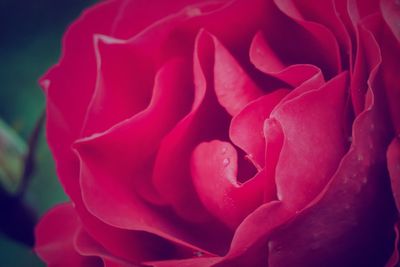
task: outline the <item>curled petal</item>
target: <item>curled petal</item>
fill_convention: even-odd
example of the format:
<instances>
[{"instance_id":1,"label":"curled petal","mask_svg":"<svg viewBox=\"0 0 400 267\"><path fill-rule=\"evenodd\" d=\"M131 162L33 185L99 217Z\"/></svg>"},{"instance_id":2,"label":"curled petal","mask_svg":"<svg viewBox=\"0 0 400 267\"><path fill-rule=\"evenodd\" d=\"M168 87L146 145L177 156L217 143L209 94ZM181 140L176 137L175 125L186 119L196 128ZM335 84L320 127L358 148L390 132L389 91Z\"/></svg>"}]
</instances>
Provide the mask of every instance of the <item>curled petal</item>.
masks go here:
<instances>
[{"instance_id":1,"label":"curled petal","mask_svg":"<svg viewBox=\"0 0 400 267\"><path fill-rule=\"evenodd\" d=\"M263 131L263 126L264 122L269 116L271 112L275 107L288 92L288 90L282 89L265 95L250 103L245 107L232 119L229 134L230 134L230 138L234 144L238 146L245 151L251 160L255 162L256 166L263 167L265 163L265 139Z\"/></svg>"},{"instance_id":2,"label":"curled petal","mask_svg":"<svg viewBox=\"0 0 400 267\"><path fill-rule=\"evenodd\" d=\"M197 190L199 197L212 214L217 217L226 224L234 229L248 214L261 204L263 198L264 174L261 172L243 184L239 184L237 180L237 154L233 146L228 143L215 140L209 143L203 143L196 147L193 153L192 160L192 178Z\"/></svg>"},{"instance_id":3,"label":"curled petal","mask_svg":"<svg viewBox=\"0 0 400 267\"><path fill-rule=\"evenodd\" d=\"M250 61L254 64L256 68L263 72L281 80L293 87L297 87L309 79L317 75L320 75L323 81L323 77L320 69L312 65L306 64L296 64L287 66L267 42L262 32L257 32L253 38L252 41L249 54L250 54Z\"/></svg>"},{"instance_id":4,"label":"curled petal","mask_svg":"<svg viewBox=\"0 0 400 267\"><path fill-rule=\"evenodd\" d=\"M285 137L279 161L276 170L276 180L279 200L280 199L295 210L301 208L315 197L327 183L336 169L346 149L347 141L343 134L345 111L347 74L343 73L335 78L319 89L307 92L298 97L286 102L272 112L271 117L276 118L281 124ZM314 164L309 164L310 160Z\"/></svg>"},{"instance_id":5,"label":"curled petal","mask_svg":"<svg viewBox=\"0 0 400 267\"><path fill-rule=\"evenodd\" d=\"M84 267L95 266L102 266L101 260L97 257L90 257L82 255L76 249L74 242L76 236L82 226L81 222L74 209L71 204L63 204L54 208L44 216L36 229L36 237L35 252L50 266L59 266L63 267L74 266ZM62 231L60 231L59 225L62 225Z\"/></svg>"},{"instance_id":6,"label":"curled petal","mask_svg":"<svg viewBox=\"0 0 400 267\"><path fill-rule=\"evenodd\" d=\"M233 57L222 45L215 36L212 36L215 49L214 76L214 84L217 97L220 104L226 109L228 113L234 116L246 105L251 101L254 100L262 95L262 91L258 88Z\"/></svg>"},{"instance_id":7,"label":"curled petal","mask_svg":"<svg viewBox=\"0 0 400 267\"><path fill-rule=\"evenodd\" d=\"M85 124L83 126L83 135L87 136L95 132L99 133L109 128L115 124L134 115L145 108L148 104L151 98L154 73L154 68L148 59L144 58L136 51L134 46L127 41L116 39L103 35L95 35L94 42L97 64L97 77L96 86L90 103L86 112Z\"/></svg>"}]
</instances>

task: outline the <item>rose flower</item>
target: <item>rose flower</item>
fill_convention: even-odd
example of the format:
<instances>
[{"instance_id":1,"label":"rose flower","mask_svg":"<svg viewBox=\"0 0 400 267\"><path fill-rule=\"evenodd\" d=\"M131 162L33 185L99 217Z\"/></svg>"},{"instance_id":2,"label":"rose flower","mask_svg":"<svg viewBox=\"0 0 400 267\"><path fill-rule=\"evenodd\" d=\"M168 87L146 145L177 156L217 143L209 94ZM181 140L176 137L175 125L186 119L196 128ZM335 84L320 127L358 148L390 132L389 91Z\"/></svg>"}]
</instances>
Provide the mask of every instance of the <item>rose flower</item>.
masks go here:
<instances>
[{"instance_id":1,"label":"rose flower","mask_svg":"<svg viewBox=\"0 0 400 267\"><path fill-rule=\"evenodd\" d=\"M61 60L40 80L47 98L47 138L56 162L58 176L71 201L53 208L42 219L36 230L36 252L50 266L195 266L199 267L214 266L324 267L395 266L399 260L400 154L400 3L394 0L371 1L353 0L297 0L169 1L114 0L99 3L86 11L65 33Z\"/></svg>"}]
</instances>

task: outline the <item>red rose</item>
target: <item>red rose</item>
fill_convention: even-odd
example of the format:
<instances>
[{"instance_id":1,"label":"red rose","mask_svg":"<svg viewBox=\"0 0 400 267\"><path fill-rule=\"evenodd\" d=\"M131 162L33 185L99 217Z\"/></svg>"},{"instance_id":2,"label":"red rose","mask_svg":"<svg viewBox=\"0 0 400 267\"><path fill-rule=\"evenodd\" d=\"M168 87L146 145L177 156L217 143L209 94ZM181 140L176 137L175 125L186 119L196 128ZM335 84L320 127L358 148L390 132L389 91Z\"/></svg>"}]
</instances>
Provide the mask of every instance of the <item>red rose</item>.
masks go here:
<instances>
[{"instance_id":1,"label":"red rose","mask_svg":"<svg viewBox=\"0 0 400 267\"><path fill-rule=\"evenodd\" d=\"M341 0L322 1L312 0L162 1L114 1L102 2L88 10L69 29L64 39L62 59L40 81L47 96L47 137L56 161L58 174L71 202L54 208L43 218L36 231L36 252L51 266L261 266L277 267L348 266L394 266L398 261L400 191L400 5L394 0L371 1Z\"/></svg>"}]
</instances>

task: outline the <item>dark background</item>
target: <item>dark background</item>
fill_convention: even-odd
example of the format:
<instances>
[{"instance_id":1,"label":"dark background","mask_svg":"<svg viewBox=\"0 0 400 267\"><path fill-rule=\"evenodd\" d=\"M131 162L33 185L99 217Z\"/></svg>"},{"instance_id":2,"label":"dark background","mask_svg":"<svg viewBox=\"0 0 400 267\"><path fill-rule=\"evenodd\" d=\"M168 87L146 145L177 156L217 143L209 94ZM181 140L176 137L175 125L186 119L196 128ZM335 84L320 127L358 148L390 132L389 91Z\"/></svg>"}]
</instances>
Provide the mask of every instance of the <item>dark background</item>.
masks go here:
<instances>
[{"instance_id":1,"label":"dark background","mask_svg":"<svg viewBox=\"0 0 400 267\"><path fill-rule=\"evenodd\" d=\"M0 0L0 117L20 135L24 140L28 140L45 106L45 101L43 93L37 83L38 78L52 65L57 62L60 54L61 38L67 27L73 20L77 18L84 8L93 4L96 0ZM52 159L46 143L43 129L39 137L39 142L35 153L36 161L36 168L31 178L26 192L23 197L23 202L31 208L37 216L41 216L52 206L67 199L57 180ZM44 266L33 252L32 248L10 238L0 231L0 267L27 267ZM0 222L9 218L9 209L3 205L0 211ZM16 232L23 228L24 221L13 222Z\"/></svg>"}]
</instances>

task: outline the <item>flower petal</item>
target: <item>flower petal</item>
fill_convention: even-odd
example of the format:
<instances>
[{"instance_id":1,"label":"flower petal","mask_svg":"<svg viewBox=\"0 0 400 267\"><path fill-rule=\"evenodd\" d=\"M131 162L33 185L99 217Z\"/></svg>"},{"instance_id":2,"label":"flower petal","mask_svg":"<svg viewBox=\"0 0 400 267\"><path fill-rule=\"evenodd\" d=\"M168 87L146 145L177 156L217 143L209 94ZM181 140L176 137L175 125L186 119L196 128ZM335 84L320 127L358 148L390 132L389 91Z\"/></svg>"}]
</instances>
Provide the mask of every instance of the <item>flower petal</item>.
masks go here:
<instances>
[{"instance_id":1,"label":"flower petal","mask_svg":"<svg viewBox=\"0 0 400 267\"><path fill-rule=\"evenodd\" d=\"M289 90L281 89L265 95L247 105L232 119L230 129L229 131L230 139L236 145L245 151L250 159L257 165L260 167L264 167L265 162L265 139L263 129L264 122L269 116L271 112L275 107L288 92Z\"/></svg>"},{"instance_id":2,"label":"flower petal","mask_svg":"<svg viewBox=\"0 0 400 267\"><path fill-rule=\"evenodd\" d=\"M400 18L400 6L398 2L394 0L383 0L381 1L380 2L380 8L384 19L398 43L400 42L400 29L398 25L398 22Z\"/></svg>"},{"instance_id":3,"label":"flower petal","mask_svg":"<svg viewBox=\"0 0 400 267\"><path fill-rule=\"evenodd\" d=\"M234 116L246 105L251 101L261 96L263 93L254 83L234 58L222 45L215 36L211 36L215 48L214 65L214 85L217 98L220 104L226 109L228 113Z\"/></svg>"},{"instance_id":4,"label":"flower petal","mask_svg":"<svg viewBox=\"0 0 400 267\"><path fill-rule=\"evenodd\" d=\"M196 195L190 176L190 158L192 151L197 144L203 140L223 136L227 130L229 121L228 115L218 104L213 91L212 83L210 83L210 67L212 63L213 47L208 34L204 31L200 31L196 39L194 57L194 80L195 88L193 105L191 110L174 128L161 142L154 165L153 181L158 191L180 216L186 220L196 222L204 222L210 220L210 217L197 197L193 197Z\"/></svg>"},{"instance_id":5,"label":"flower petal","mask_svg":"<svg viewBox=\"0 0 400 267\"><path fill-rule=\"evenodd\" d=\"M193 249L203 251L198 246L207 247L211 242L207 239L195 237L196 233L191 232L191 226L180 220L168 209L151 205L159 196L153 187L152 195L146 195L141 189L145 187L152 188L150 166L155 157L155 153L162 139L189 109L192 102L190 81L187 65L178 60L170 62L160 69L156 78L153 98L148 108L142 112L101 134L92 136L78 141L75 146L81 161L81 185L83 200L89 212L104 222L112 226L124 229L146 231ZM116 160L115 155L120 155ZM181 79L185 76L189 79Z\"/></svg>"},{"instance_id":6,"label":"flower petal","mask_svg":"<svg viewBox=\"0 0 400 267\"><path fill-rule=\"evenodd\" d=\"M193 182L197 190L199 198L211 213L233 229L251 212L262 203L264 192L263 188L265 188L264 174L260 172L254 177L243 184L239 184L237 180L237 154L235 148L229 143L215 140L208 143L202 143L196 147L192 156L191 169Z\"/></svg>"},{"instance_id":7,"label":"flower petal","mask_svg":"<svg viewBox=\"0 0 400 267\"><path fill-rule=\"evenodd\" d=\"M316 54L320 53L321 58L317 59L312 56L306 60L316 60L315 63L310 63L315 65L320 68L327 78L333 77L341 72L341 57L337 40L330 30L329 30L324 26L313 21L306 21L297 9L295 3L291 0L277 1L275 0L274 2L280 11L281 11L298 24L309 34L312 39L306 46L316 46L317 50L313 52ZM305 6L301 6L303 11Z\"/></svg>"},{"instance_id":8,"label":"flower petal","mask_svg":"<svg viewBox=\"0 0 400 267\"><path fill-rule=\"evenodd\" d=\"M348 153L344 156L338 169L328 185L311 204L279 231L271 237L269 244L269 263L273 266L294 266L300 264L311 266L384 266L393 250L394 236L393 227L398 218L390 191L385 156L385 149L391 137L390 125L384 109L385 101L383 93L376 79L379 63L373 69L370 76L368 94L371 100L367 108L356 119L353 125L353 143Z\"/></svg>"},{"instance_id":9,"label":"flower petal","mask_svg":"<svg viewBox=\"0 0 400 267\"><path fill-rule=\"evenodd\" d=\"M123 40L116 39L103 35L94 35L94 42L97 64L97 77L96 86L90 103L86 112L85 122L83 128L83 135L88 136L91 134L101 132L143 110L149 103L152 91L154 73L154 66L148 58L143 58L133 44Z\"/></svg>"},{"instance_id":10,"label":"flower petal","mask_svg":"<svg viewBox=\"0 0 400 267\"><path fill-rule=\"evenodd\" d=\"M50 266L61 266L59 267L80 266L84 267L93 266L102 266L101 260L96 257L89 257L80 255L77 251L74 245L74 238L82 226L80 221L72 205L67 203L55 207L44 216L36 228L36 237L35 252ZM62 231L60 231L59 225L62 225Z\"/></svg>"},{"instance_id":11,"label":"flower petal","mask_svg":"<svg viewBox=\"0 0 400 267\"><path fill-rule=\"evenodd\" d=\"M265 73L281 80L293 87L296 87L300 85L304 82L317 75L320 75L322 80L324 80L322 73L320 69L312 65L306 64L296 64L287 66L266 40L264 34L259 31L253 37L249 53L251 62L255 65L256 68Z\"/></svg>"},{"instance_id":12,"label":"flower petal","mask_svg":"<svg viewBox=\"0 0 400 267\"><path fill-rule=\"evenodd\" d=\"M335 78L319 89L307 92L298 97L284 103L271 113L271 117L276 119L281 123L285 138L276 171L276 178L278 198L295 210L300 209L309 202L319 193L329 180L336 169L347 148L347 139L343 133L345 115L347 73L343 73Z\"/></svg>"}]
</instances>

